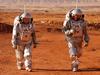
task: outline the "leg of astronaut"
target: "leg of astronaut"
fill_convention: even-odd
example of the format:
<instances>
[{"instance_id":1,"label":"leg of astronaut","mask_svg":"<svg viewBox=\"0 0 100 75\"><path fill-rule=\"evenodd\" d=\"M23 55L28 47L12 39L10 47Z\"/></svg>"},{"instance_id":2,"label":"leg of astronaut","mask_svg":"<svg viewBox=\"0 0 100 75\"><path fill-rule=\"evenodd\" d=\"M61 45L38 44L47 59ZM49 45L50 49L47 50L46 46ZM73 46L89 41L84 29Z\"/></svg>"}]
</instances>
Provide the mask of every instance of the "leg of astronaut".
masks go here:
<instances>
[{"instance_id":1,"label":"leg of astronaut","mask_svg":"<svg viewBox=\"0 0 100 75\"><path fill-rule=\"evenodd\" d=\"M78 68L79 63L76 51L76 48L71 48L70 51L71 51L70 56L72 63L71 62L72 71L75 72L79 69Z\"/></svg>"},{"instance_id":2,"label":"leg of astronaut","mask_svg":"<svg viewBox=\"0 0 100 75\"><path fill-rule=\"evenodd\" d=\"M25 62L24 62L26 70L28 71L32 71L32 59L31 61L32 57L32 45L30 44L28 45L26 45L24 52L24 54Z\"/></svg>"},{"instance_id":3,"label":"leg of astronaut","mask_svg":"<svg viewBox=\"0 0 100 75\"><path fill-rule=\"evenodd\" d=\"M80 58L82 55L82 49L80 48L76 49L78 50L77 53L77 58Z\"/></svg>"},{"instance_id":4,"label":"leg of astronaut","mask_svg":"<svg viewBox=\"0 0 100 75\"><path fill-rule=\"evenodd\" d=\"M82 49L81 51L82 46L81 48L81 43L78 45L77 43L76 46L77 44L76 48L77 52L75 57L71 57L73 58L72 63L72 71L75 72L78 70L79 63L79 59L82 54Z\"/></svg>"},{"instance_id":5,"label":"leg of astronaut","mask_svg":"<svg viewBox=\"0 0 100 75\"><path fill-rule=\"evenodd\" d=\"M82 43L79 43L79 46L77 43L77 56L79 59L82 55Z\"/></svg>"},{"instance_id":6,"label":"leg of astronaut","mask_svg":"<svg viewBox=\"0 0 100 75\"><path fill-rule=\"evenodd\" d=\"M78 68L80 61L79 63L79 59L81 55L81 53L82 53L80 48L77 48L77 54L74 58L74 56L72 56L72 71L75 72L79 69Z\"/></svg>"},{"instance_id":7,"label":"leg of astronaut","mask_svg":"<svg viewBox=\"0 0 100 75\"><path fill-rule=\"evenodd\" d=\"M23 65L23 47L22 46L18 46L16 50L15 50L17 62L17 67L20 71L22 69Z\"/></svg>"},{"instance_id":8,"label":"leg of astronaut","mask_svg":"<svg viewBox=\"0 0 100 75\"><path fill-rule=\"evenodd\" d=\"M68 44L69 48L69 52L72 63L71 65L73 73L74 71L75 73L78 69L79 61L78 60L77 53L77 49L73 43L69 42Z\"/></svg>"}]
</instances>

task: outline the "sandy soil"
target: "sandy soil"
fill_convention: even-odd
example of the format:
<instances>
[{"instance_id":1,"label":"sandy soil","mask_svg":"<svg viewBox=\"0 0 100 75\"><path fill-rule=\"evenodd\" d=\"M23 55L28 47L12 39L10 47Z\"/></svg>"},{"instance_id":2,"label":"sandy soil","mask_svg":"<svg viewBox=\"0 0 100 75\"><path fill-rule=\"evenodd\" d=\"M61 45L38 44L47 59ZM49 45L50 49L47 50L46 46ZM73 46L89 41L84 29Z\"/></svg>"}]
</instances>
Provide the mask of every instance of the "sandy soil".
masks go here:
<instances>
[{"instance_id":1,"label":"sandy soil","mask_svg":"<svg viewBox=\"0 0 100 75\"><path fill-rule=\"evenodd\" d=\"M0 32L0 75L100 75L100 39L100 32L99 30L97 31L94 30L88 31L90 38L91 39L88 47L87 48L83 48L83 55L80 59L81 64L80 65L79 70L80 68L80 71L75 73L72 72L70 66L70 61L69 57L67 44L65 40L64 35L61 31L60 29L62 25L62 21L64 20L64 14L33 14L34 20L34 22L36 26L37 39L39 43L37 47L38 48L33 48L33 52L32 53L33 55L32 60L33 66L33 70L32 72L28 72L24 70L21 71L17 70L16 65L15 51L14 50L11 45L11 33L8 33ZM0 16L0 23L4 23L12 25L14 17L19 14L17 13L2 13L1 11ZM89 17L94 17L92 16L90 15ZM97 16L99 15L95 16L95 17L99 17ZM97 19L100 20L100 18Z\"/></svg>"}]
</instances>

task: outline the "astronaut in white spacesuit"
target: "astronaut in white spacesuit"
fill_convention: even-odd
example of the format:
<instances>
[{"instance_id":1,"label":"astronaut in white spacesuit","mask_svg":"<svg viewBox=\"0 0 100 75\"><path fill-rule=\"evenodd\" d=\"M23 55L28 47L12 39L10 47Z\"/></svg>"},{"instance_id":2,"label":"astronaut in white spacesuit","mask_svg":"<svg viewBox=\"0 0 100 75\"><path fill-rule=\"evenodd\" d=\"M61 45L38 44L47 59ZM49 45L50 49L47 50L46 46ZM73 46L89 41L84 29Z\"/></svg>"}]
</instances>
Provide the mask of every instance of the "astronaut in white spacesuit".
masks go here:
<instances>
[{"instance_id":1,"label":"astronaut in white spacesuit","mask_svg":"<svg viewBox=\"0 0 100 75\"><path fill-rule=\"evenodd\" d=\"M63 31L65 34L65 39L66 39L68 44L70 57L72 61L72 65L71 63L72 67L72 71L76 72L78 70L79 60L80 55L81 57L82 52L81 48L82 50L82 43L84 43L84 46L88 46L89 38L87 32L87 28L86 30L87 23L84 19L84 15L82 11L80 11L82 10L77 8L75 9L74 9L70 11L66 14L66 16L63 26Z\"/></svg>"},{"instance_id":2,"label":"astronaut in white spacesuit","mask_svg":"<svg viewBox=\"0 0 100 75\"><path fill-rule=\"evenodd\" d=\"M31 61L32 55L32 47L34 46L35 49L36 47L36 37L35 33L34 24L32 23L32 19L33 19L30 13L25 12L23 13L19 16L16 17L14 21L14 25L13 29L12 38L11 43L12 41L12 45L15 50L17 61L17 66L19 70L23 69L23 66L25 66L25 69L28 71L32 71L32 59Z\"/></svg>"}]
</instances>

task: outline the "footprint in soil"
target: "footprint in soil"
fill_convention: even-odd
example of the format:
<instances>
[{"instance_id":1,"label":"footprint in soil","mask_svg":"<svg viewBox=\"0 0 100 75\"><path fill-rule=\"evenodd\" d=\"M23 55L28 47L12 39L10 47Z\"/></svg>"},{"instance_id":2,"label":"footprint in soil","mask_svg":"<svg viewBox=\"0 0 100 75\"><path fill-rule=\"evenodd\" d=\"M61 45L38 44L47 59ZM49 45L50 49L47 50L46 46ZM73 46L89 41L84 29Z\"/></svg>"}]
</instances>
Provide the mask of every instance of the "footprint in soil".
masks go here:
<instances>
[{"instance_id":1,"label":"footprint in soil","mask_svg":"<svg viewBox=\"0 0 100 75\"><path fill-rule=\"evenodd\" d=\"M6 65L11 64L11 61L7 59L3 60L5 59L1 59L0 62L0 64L2 64Z\"/></svg>"},{"instance_id":2,"label":"footprint in soil","mask_svg":"<svg viewBox=\"0 0 100 75\"><path fill-rule=\"evenodd\" d=\"M96 51L96 48L92 48L91 51Z\"/></svg>"},{"instance_id":3,"label":"footprint in soil","mask_svg":"<svg viewBox=\"0 0 100 75\"><path fill-rule=\"evenodd\" d=\"M96 48L88 48L87 51L96 51L98 49Z\"/></svg>"}]
</instances>

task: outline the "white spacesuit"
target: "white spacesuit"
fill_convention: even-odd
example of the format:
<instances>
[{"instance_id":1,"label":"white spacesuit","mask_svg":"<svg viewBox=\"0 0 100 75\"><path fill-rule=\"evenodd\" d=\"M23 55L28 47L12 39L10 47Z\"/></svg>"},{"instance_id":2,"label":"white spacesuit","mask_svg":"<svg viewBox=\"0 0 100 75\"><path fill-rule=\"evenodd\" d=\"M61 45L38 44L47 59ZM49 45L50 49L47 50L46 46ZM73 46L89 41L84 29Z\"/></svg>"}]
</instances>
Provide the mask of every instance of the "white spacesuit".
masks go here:
<instances>
[{"instance_id":1,"label":"white spacesuit","mask_svg":"<svg viewBox=\"0 0 100 75\"><path fill-rule=\"evenodd\" d=\"M68 42L69 52L72 62L71 66L72 64L72 71L74 71L74 72L78 70L78 67L79 63L78 58L81 56L82 50L81 51L82 46L82 42L84 42L84 46L87 46L89 41L89 37L88 36L86 27L87 23L84 19L84 16L81 10L77 8L78 9L74 9L68 12L66 16L66 18L63 25L63 30L65 34L65 37Z\"/></svg>"},{"instance_id":2,"label":"white spacesuit","mask_svg":"<svg viewBox=\"0 0 100 75\"><path fill-rule=\"evenodd\" d=\"M17 66L19 70L21 70L23 66L24 65L25 65L25 69L28 71L32 71L32 59L31 61L32 55L32 49L33 43L35 48L36 46L36 38L34 29L34 25L32 23L32 17L29 13L25 12L19 16L16 17L14 21L14 24L12 38L12 45L15 50L17 61Z\"/></svg>"}]
</instances>

